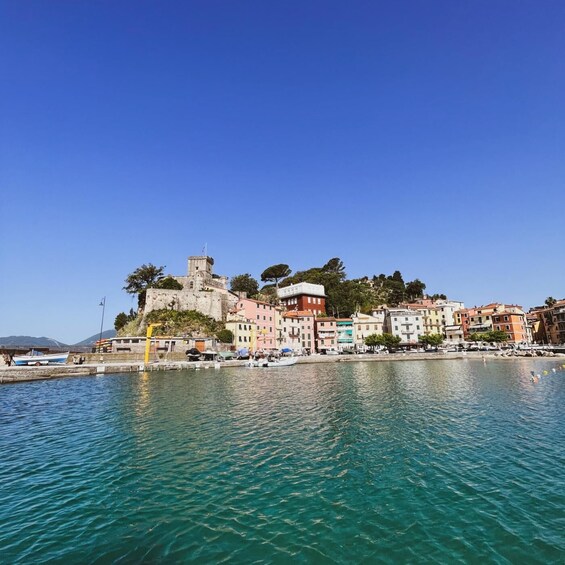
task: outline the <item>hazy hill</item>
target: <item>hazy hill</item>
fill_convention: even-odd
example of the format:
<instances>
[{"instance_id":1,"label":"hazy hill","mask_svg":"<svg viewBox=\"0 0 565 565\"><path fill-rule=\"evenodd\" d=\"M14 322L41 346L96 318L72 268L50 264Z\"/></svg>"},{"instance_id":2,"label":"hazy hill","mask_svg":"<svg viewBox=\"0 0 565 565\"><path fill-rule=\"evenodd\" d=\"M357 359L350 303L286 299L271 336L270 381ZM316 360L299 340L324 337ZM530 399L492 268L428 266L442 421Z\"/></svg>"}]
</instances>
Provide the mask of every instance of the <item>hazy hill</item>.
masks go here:
<instances>
[{"instance_id":1,"label":"hazy hill","mask_svg":"<svg viewBox=\"0 0 565 565\"><path fill-rule=\"evenodd\" d=\"M98 333L72 345L75 346L88 346L93 344L101 338L99 333ZM102 333L102 339L108 339L116 336L116 332L113 328L112 330L107 330Z\"/></svg>"},{"instance_id":2,"label":"hazy hill","mask_svg":"<svg viewBox=\"0 0 565 565\"><path fill-rule=\"evenodd\" d=\"M28 346L45 347L63 349L69 346L68 345L54 339L46 337L20 336L10 336L6 337L0 337L0 346L16 347L21 346L27 347Z\"/></svg>"},{"instance_id":3,"label":"hazy hill","mask_svg":"<svg viewBox=\"0 0 565 565\"><path fill-rule=\"evenodd\" d=\"M100 334L96 334L75 344L69 345L49 337L19 336L14 336L0 337L0 346L7 347L47 347L51 349L67 349L71 347L86 347L90 346L99 339ZM102 332L102 338L105 339L116 336L116 331L112 329Z\"/></svg>"}]
</instances>

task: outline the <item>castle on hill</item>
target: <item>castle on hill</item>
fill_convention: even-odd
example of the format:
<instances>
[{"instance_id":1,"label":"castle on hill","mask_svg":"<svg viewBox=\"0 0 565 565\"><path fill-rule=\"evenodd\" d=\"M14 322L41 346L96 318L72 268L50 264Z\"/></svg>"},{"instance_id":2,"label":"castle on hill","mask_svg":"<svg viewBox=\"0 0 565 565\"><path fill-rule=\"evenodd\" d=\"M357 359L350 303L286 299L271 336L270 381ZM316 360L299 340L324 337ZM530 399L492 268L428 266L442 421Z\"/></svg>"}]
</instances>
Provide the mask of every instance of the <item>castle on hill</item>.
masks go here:
<instances>
[{"instance_id":1,"label":"castle on hill","mask_svg":"<svg viewBox=\"0 0 565 565\"><path fill-rule=\"evenodd\" d=\"M225 321L228 313L237 303L239 296L228 289L228 277L213 274L214 261L212 257L206 256L189 256L188 261L188 272L186 276L171 276L184 287L180 290L160 289L151 288L147 290L144 313L145 315L154 310L166 309L182 311L195 310L218 321Z\"/></svg>"}]
</instances>

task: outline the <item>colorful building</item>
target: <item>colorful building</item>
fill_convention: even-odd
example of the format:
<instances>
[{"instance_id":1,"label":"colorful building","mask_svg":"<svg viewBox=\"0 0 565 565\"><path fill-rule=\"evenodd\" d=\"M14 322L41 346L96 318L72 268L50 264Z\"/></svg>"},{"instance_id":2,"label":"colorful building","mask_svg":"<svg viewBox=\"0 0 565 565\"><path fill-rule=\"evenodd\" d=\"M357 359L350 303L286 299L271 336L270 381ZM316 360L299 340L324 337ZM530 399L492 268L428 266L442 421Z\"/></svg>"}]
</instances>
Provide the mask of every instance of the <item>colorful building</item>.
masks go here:
<instances>
[{"instance_id":1,"label":"colorful building","mask_svg":"<svg viewBox=\"0 0 565 565\"><path fill-rule=\"evenodd\" d=\"M356 313L352 316L353 334L353 343L355 348L363 350L365 347L365 338L373 334L382 335L385 318L384 310L371 314Z\"/></svg>"},{"instance_id":2,"label":"colorful building","mask_svg":"<svg viewBox=\"0 0 565 565\"><path fill-rule=\"evenodd\" d=\"M226 322L225 327L233 333L234 337L233 345L236 350L247 349L251 352L255 352L256 346L257 326L255 322L250 321L243 318L231 318Z\"/></svg>"},{"instance_id":3,"label":"colorful building","mask_svg":"<svg viewBox=\"0 0 565 565\"><path fill-rule=\"evenodd\" d=\"M353 322L352 318L337 318L336 321L337 341L338 349L340 351L349 350L353 349L354 345L354 339L353 335L354 331L353 326Z\"/></svg>"},{"instance_id":4,"label":"colorful building","mask_svg":"<svg viewBox=\"0 0 565 565\"><path fill-rule=\"evenodd\" d=\"M325 304L325 291L323 285L319 285L310 283L303 282L301 283L284 287L278 289L278 295L281 305L289 311L310 311L316 316L326 313Z\"/></svg>"},{"instance_id":5,"label":"colorful building","mask_svg":"<svg viewBox=\"0 0 565 565\"><path fill-rule=\"evenodd\" d=\"M525 312L518 306L508 306L503 310L493 315L492 319L494 331L502 331L507 334L509 343L531 343L531 331L527 321Z\"/></svg>"},{"instance_id":6,"label":"colorful building","mask_svg":"<svg viewBox=\"0 0 565 565\"><path fill-rule=\"evenodd\" d=\"M315 329L316 351L320 353L330 350L337 350L337 322L335 318L331 317L321 317L315 319Z\"/></svg>"},{"instance_id":7,"label":"colorful building","mask_svg":"<svg viewBox=\"0 0 565 565\"><path fill-rule=\"evenodd\" d=\"M315 318L311 311L290 311L282 314L282 333L279 347L291 349L295 352L300 353L313 353L315 346Z\"/></svg>"},{"instance_id":8,"label":"colorful building","mask_svg":"<svg viewBox=\"0 0 565 565\"><path fill-rule=\"evenodd\" d=\"M280 310L275 306L266 302L256 300L247 298L240 298L230 313L232 320L246 320L255 324L255 335L252 341L252 347L253 351L260 350L273 350L278 348L276 327L277 327L276 317L280 314Z\"/></svg>"}]
</instances>

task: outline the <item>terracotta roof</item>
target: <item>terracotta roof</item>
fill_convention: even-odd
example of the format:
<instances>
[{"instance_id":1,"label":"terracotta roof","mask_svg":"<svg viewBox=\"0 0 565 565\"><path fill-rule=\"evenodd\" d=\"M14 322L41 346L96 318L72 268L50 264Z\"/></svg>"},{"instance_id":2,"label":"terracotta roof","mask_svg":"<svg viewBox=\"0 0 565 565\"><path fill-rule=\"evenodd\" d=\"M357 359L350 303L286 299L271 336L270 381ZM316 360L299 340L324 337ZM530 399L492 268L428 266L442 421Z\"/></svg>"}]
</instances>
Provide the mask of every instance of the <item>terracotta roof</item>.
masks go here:
<instances>
[{"instance_id":1,"label":"terracotta roof","mask_svg":"<svg viewBox=\"0 0 565 565\"><path fill-rule=\"evenodd\" d=\"M313 311L305 310L307 311L289 311L284 313L282 317L312 317L315 315L311 312Z\"/></svg>"}]
</instances>

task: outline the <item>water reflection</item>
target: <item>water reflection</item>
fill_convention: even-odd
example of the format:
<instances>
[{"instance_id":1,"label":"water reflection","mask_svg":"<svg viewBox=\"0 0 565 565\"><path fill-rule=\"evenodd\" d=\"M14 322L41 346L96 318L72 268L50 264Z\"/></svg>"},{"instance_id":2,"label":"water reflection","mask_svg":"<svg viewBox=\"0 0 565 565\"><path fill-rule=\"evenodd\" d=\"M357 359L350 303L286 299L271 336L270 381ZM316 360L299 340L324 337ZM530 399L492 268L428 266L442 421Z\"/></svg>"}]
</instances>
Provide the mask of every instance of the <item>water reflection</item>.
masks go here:
<instances>
[{"instance_id":1,"label":"water reflection","mask_svg":"<svg viewBox=\"0 0 565 565\"><path fill-rule=\"evenodd\" d=\"M414 561L425 555L438 562L469 561L480 556L492 561L557 561L565 549L560 521L564 504L565 458L565 372L532 385L529 370L542 371L556 365L548 361L440 361L434 362L386 362L309 365L269 370L227 369L219 371L156 372L58 381L2 388L0 396L0 450L4 480L1 485L0 543L7 561L193 561L214 562L285 561L357 562L385 555L395 562Z\"/></svg>"}]
</instances>

